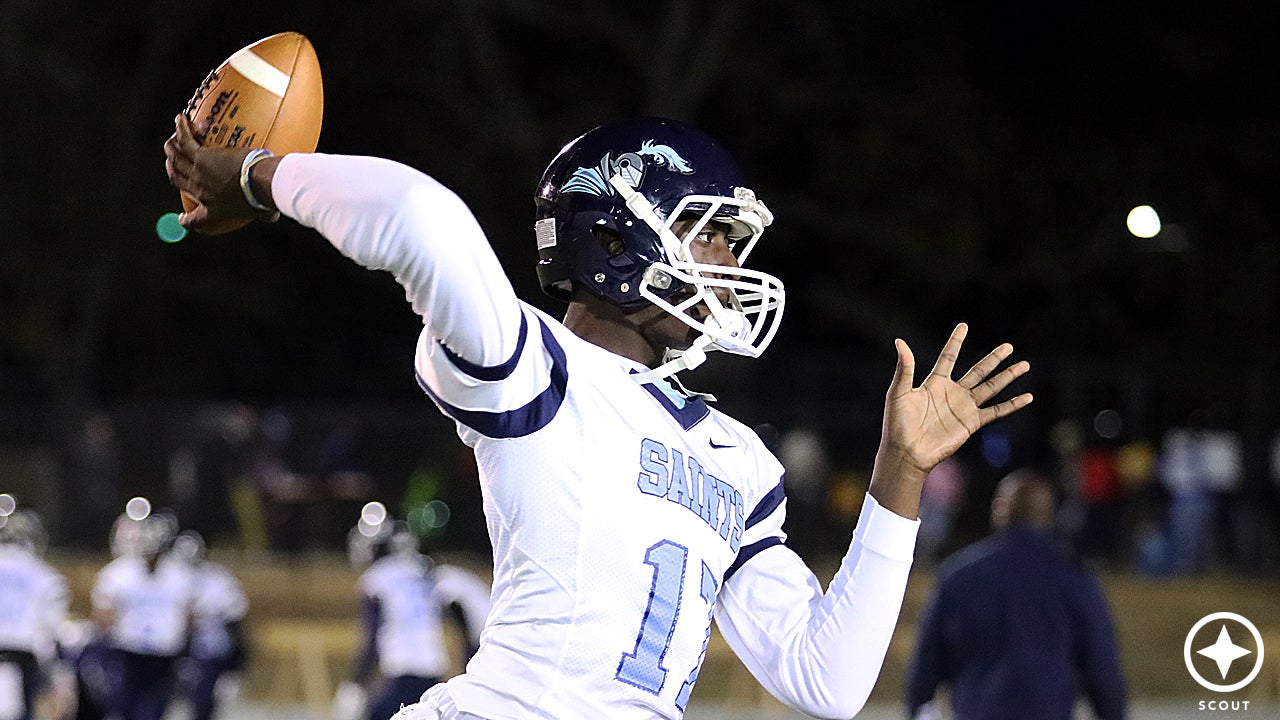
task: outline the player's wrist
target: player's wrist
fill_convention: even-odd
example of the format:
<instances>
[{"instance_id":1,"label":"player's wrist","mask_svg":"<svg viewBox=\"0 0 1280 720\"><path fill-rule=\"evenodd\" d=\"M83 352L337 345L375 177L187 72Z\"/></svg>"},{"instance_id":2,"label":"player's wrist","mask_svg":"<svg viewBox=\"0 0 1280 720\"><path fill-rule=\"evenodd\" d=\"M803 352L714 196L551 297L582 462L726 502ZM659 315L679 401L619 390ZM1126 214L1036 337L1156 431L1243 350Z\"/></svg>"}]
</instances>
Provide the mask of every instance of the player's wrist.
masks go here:
<instances>
[{"instance_id":1,"label":"player's wrist","mask_svg":"<svg viewBox=\"0 0 1280 720\"><path fill-rule=\"evenodd\" d=\"M917 482L922 483L932 468L923 467L916 456L906 448L883 439L876 452L873 476L877 472L887 475L905 482Z\"/></svg>"},{"instance_id":2,"label":"player's wrist","mask_svg":"<svg viewBox=\"0 0 1280 720\"><path fill-rule=\"evenodd\" d=\"M924 480L928 473L911 460L908 454L892 447L881 446L876 456L868 491L881 506L903 517L911 519L917 518Z\"/></svg>"},{"instance_id":3,"label":"player's wrist","mask_svg":"<svg viewBox=\"0 0 1280 720\"><path fill-rule=\"evenodd\" d=\"M240 180L241 189L249 205L259 212L277 212L271 185L278 165L281 158L264 149L256 149L246 155L242 164Z\"/></svg>"}]
</instances>

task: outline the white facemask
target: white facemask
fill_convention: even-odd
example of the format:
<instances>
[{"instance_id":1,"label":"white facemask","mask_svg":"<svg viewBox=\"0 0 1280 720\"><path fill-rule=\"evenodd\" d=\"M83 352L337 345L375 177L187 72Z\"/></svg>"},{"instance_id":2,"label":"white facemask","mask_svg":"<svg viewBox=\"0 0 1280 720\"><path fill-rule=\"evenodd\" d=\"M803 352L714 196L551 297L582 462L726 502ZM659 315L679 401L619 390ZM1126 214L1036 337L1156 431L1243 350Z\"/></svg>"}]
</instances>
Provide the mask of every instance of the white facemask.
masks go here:
<instances>
[{"instance_id":1,"label":"white facemask","mask_svg":"<svg viewBox=\"0 0 1280 720\"><path fill-rule=\"evenodd\" d=\"M774 216L749 189L736 188L734 197L691 195L682 199L664 222L647 199L630 185L620 172L609 179L610 183L621 195L629 209L658 235L671 262L656 262L645 271L638 291L640 295L697 331L699 335L687 350L670 352L667 361L657 368L634 376L641 384L701 365L708 351L719 350L757 358L768 347L775 335L783 313L785 294L782 281L768 273L740 267ZM738 268L694 262L691 244L706 225L713 220L722 220L732 225L731 237L737 239L734 247ZM686 284L695 290L690 296L673 303L657 295L676 283ZM680 239L672 230L673 223L688 213L693 206L701 215ZM710 311L702 321L688 313L701 303ZM714 293L718 287L728 291L724 302ZM724 211L732 206L738 210L732 216Z\"/></svg>"}]
</instances>

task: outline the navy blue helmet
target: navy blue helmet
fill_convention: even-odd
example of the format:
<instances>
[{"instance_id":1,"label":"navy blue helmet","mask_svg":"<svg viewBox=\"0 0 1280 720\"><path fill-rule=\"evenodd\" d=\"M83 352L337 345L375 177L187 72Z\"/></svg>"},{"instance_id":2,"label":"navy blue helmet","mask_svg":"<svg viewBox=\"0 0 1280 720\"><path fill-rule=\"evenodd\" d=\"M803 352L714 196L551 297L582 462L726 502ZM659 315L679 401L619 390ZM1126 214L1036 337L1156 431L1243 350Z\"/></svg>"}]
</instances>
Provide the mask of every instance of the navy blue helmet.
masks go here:
<instances>
[{"instance_id":1,"label":"navy blue helmet","mask_svg":"<svg viewBox=\"0 0 1280 720\"><path fill-rule=\"evenodd\" d=\"M733 278L716 278L724 269L695 262L688 245L708 222L723 223L740 266L773 216L749 188L736 161L721 145L700 131L676 121L658 118L635 118L598 126L566 145L545 170L535 195L539 280L545 292L567 301L578 286L629 310L653 303L677 316L704 335L701 347L757 356L772 339L781 316L783 296L782 283L770 275L746 268L735 269ZM702 302L712 310L705 323L694 319L687 310ZM676 237L671 226L680 219L695 221L683 237ZM716 300L715 287L728 288L728 303Z\"/></svg>"}]
</instances>

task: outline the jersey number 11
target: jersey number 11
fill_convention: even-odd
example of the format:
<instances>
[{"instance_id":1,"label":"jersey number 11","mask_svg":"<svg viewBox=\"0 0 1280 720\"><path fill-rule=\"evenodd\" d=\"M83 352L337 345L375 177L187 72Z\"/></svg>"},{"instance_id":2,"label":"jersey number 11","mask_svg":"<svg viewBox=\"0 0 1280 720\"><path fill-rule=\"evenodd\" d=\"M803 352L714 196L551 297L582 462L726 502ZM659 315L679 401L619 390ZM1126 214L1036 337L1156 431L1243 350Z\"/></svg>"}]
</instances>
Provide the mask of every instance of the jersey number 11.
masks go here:
<instances>
[{"instance_id":1,"label":"jersey number 11","mask_svg":"<svg viewBox=\"0 0 1280 720\"><path fill-rule=\"evenodd\" d=\"M668 670L663 664L680 614L688 556L688 549L670 540L662 540L647 550L644 562L653 567L653 578L648 602L639 630L635 647L632 651L622 655L615 677L619 681L632 685L655 695L660 693L667 679ZM701 581L700 596L707 605L706 631L702 651L676 697L675 704L679 710L684 711L706 652L711 630L710 621L718 586L716 578L705 562L701 562Z\"/></svg>"}]
</instances>

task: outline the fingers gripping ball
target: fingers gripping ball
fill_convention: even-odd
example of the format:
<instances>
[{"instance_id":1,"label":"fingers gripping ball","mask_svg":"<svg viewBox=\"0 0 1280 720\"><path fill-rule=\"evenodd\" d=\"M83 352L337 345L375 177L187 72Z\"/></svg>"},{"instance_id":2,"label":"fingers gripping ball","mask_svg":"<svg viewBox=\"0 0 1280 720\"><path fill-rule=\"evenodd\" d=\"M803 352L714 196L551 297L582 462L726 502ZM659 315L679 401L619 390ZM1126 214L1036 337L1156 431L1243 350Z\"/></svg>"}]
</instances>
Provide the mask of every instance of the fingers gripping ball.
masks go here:
<instances>
[{"instance_id":1,"label":"fingers gripping ball","mask_svg":"<svg viewBox=\"0 0 1280 720\"><path fill-rule=\"evenodd\" d=\"M277 155L293 152L312 152L317 147L323 116L323 84L317 56L309 39L296 32L283 32L260 40L236 52L209 74L195 91L184 112L195 126L207 121L208 129L201 143L206 146L267 148ZM237 220L217 223L203 230L210 234L222 234L244 226L248 221ZM183 210L189 212L197 206L196 200L182 192Z\"/></svg>"}]
</instances>

